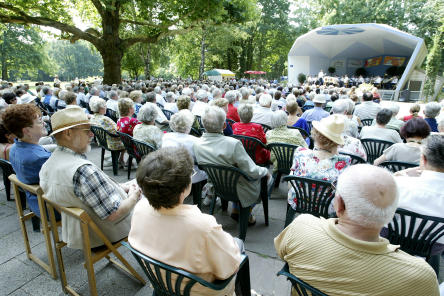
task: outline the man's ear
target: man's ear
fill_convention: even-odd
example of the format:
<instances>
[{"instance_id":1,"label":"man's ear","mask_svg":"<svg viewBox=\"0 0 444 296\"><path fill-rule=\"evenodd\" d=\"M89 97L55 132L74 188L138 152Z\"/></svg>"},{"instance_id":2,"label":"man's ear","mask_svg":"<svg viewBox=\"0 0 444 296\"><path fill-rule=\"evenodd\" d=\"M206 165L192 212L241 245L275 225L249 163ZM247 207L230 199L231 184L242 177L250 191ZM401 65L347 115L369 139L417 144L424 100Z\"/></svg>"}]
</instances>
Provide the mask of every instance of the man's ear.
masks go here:
<instances>
[{"instance_id":1,"label":"man's ear","mask_svg":"<svg viewBox=\"0 0 444 296\"><path fill-rule=\"evenodd\" d=\"M334 206L336 213L337 216L339 217L343 215L345 210L345 204L341 196L337 193L336 193L335 197Z\"/></svg>"}]
</instances>

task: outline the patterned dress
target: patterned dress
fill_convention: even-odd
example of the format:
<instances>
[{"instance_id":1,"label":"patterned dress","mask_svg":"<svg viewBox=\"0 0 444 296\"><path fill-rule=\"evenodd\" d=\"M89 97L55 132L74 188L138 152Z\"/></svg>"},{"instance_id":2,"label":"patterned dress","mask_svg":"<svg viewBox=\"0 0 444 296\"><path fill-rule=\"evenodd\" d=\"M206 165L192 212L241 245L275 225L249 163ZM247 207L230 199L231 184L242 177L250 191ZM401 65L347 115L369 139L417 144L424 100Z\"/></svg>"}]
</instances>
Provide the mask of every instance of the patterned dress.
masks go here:
<instances>
[{"instance_id":1,"label":"patterned dress","mask_svg":"<svg viewBox=\"0 0 444 296\"><path fill-rule=\"evenodd\" d=\"M365 160L367 160L367 156L364 148L360 140L343 134L344 144L342 147L338 147L338 152L342 152L359 156Z\"/></svg>"},{"instance_id":2,"label":"patterned dress","mask_svg":"<svg viewBox=\"0 0 444 296\"><path fill-rule=\"evenodd\" d=\"M320 160L316 155L314 151L300 146L295 152L293 163L290 174L296 176L307 177L309 178L332 182L336 181L340 173L347 167L351 165L351 159L349 156L341 155L333 155L332 157ZM288 202L293 209L296 209L297 199L293 188L290 188L288 195Z\"/></svg>"},{"instance_id":3,"label":"patterned dress","mask_svg":"<svg viewBox=\"0 0 444 296\"><path fill-rule=\"evenodd\" d=\"M162 142L163 133L160 129L154 125L148 125L143 123L138 125L134 128L134 139L145 142L152 145L157 149L161 148Z\"/></svg>"},{"instance_id":4,"label":"patterned dress","mask_svg":"<svg viewBox=\"0 0 444 296\"><path fill-rule=\"evenodd\" d=\"M123 133L130 134L128 135L133 136L133 131L136 125L140 124L140 122L136 119L138 118L122 117L117 122L117 130Z\"/></svg>"},{"instance_id":5,"label":"patterned dress","mask_svg":"<svg viewBox=\"0 0 444 296\"><path fill-rule=\"evenodd\" d=\"M106 116L101 114L95 113L90 119L91 126L92 125L96 125L101 127L113 134L116 134L117 129L117 125L116 124L113 120ZM114 138L107 135L107 141L108 147L112 150L123 150L124 148L123 144L120 139L121 138Z\"/></svg>"}]
</instances>

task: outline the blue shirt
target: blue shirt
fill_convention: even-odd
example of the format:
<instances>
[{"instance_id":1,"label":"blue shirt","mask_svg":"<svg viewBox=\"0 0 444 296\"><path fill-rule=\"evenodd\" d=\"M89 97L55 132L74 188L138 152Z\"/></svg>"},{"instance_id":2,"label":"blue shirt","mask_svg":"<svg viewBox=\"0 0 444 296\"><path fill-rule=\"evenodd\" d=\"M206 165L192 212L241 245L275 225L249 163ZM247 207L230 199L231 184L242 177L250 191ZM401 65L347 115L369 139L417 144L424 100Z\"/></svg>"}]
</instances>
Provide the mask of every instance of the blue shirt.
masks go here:
<instances>
[{"instance_id":1,"label":"blue shirt","mask_svg":"<svg viewBox=\"0 0 444 296\"><path fill-rule=\"evenodd\" d=\"M305 119L307 121L319 121L323 118L328 117L330 114L327 112L321 107L313 107L315 108L306 111L302 114L301 118Z\"/></svg>"},{"instance_id":2,"label":"blue shirt","mask_svg":"<svg viewBox=\"0 0 444 296\"><path fill-rule=\"evenodd\" d=\"M432 133L433 132L438 132L438 127L437 122L435 118L425 118L424 120L427 122L430 127Z\"/></svg>"},{"instance_id":3,"label":"blue shirt","mask_svg":"<svg viewBox=\"0 0 444 296\"><path fill-rule=\"evenodd\" d=\"M52 154L40 145L28 143L16 140L15 144L11 147L9 157L12 166L19 180L24 183L30 185L39 183L39 173L42 166L50 156ZM40 213L36 196L28 192L26 192L27 203L31 211L33 211L40 218Z\"/></svg>"}]
</instances>

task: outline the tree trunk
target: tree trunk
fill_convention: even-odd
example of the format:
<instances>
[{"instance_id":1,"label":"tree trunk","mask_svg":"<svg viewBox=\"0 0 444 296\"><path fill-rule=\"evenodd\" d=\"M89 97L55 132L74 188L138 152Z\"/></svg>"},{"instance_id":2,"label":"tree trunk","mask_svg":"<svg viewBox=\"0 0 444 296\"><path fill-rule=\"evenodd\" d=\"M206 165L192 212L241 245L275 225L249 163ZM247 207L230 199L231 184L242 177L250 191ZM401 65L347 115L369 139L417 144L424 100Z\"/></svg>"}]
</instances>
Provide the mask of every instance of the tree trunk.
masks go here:
<instances>
[{"instance_id":1,"label":"tree trunk","mask_svg":"<svg viewBox=\"0 0 444 296\"><path fill-rule=\"evenodd\" d=\"M2 80L7 81L9 79L8 74L7 66L6 62L2 59Z\"/></svg>"},{"instance_id":2,"label":"tree trunk","mask_svg":"<svg viewBox=\"0 0 444 296\"><path fill-rule=\"evenodd\" d=\"M104 49L106 50L100 52L103 60L104 70L103 84L110 85L114 83L119 84L121 83L121 63L123 55L122 51L118 52L113 50Z\"/></svg>"},{"instance_id":3,"label":"tree trunk","mask_svg":"<svg viewBox=\"0 0 444 296\"><path fill-rule=\"evenodd\" d=\"M202 37L201 42L201 59L199 69L199 79L201 79L203 78L203 74L205 71L205 52L206 48L205 39L205 30L203 29Z\"/></svg>"},{"instance_id":4,"label":"tree trunk","mask_svg":"<svg viewBox=\"0 0 444 296\"><path fill-rule=\"evenodd\" d=\"M6 58L7 60L5 48L5 43L9 42L8 41L7 38L6 29L3 33L3 41L1 49L1 58L2 76L2 80L8 81L8 72ZM8 28L9 30L9 26L8 24Z\"/></svg>"},{"instance_id":5,"label":"tree trunk","mask_svg":"<svg viewBox=\"0 0 444 296\"><path fill-rule=\"evenodd\" d=\"M151 54L151 45L149 42L147 45L147 50L146 54L143 58L144 62L144 71L145 79L148 80L150 79L150 74L151 66L150 68Z\"/></svg>"},{"instance_id":6,"label":"tree trunk","mask_svg":"<svg viewBox=\"0 0 444 296\"><path fill-rule=\"evenodd\" d=\"M121 64L124 53L124 48L122 48L121 40L119 35L120 19L118 14L120 7L117 0L115 10L110 10L106 9L102 18L103 37L102 38L103 43L99 51L102 57L104 66L104 71L103 84L106 84L110 85L114 83L119 84L121 83Z\"/></svg>"}]
</instances>

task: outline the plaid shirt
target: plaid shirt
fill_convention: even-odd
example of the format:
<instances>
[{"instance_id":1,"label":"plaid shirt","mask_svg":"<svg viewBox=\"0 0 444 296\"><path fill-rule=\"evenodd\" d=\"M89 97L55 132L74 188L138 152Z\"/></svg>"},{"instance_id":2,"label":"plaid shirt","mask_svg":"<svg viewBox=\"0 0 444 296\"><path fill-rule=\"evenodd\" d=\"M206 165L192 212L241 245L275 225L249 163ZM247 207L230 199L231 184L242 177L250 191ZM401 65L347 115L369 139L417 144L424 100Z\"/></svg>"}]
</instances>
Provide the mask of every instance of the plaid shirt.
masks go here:
<instances>
[{"instance_id":1,"label":"plaid shirt","mask_svg":"<svg viewBox=\"0 0 444 296\"><path fill-rule=\"evenodd\" d=\"M119 208L122 199L116 188L117 184L113 182L108 182L104 172L102 171L94 165L90 164L86 164L79 167L73 177L74 194L87 205L92 208L95 213L103 220L105 219ZM76 153L69 148L58 146L63 151L68 152L84 159L86 159L86 155Z\"/></svg>"}]
</instances>

